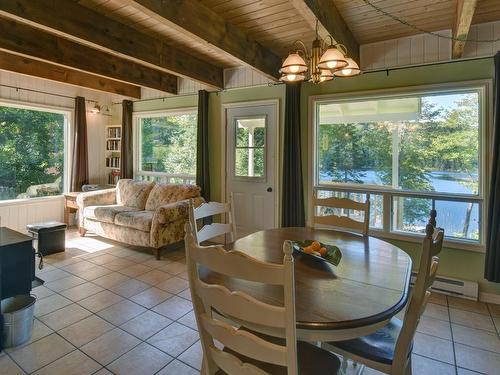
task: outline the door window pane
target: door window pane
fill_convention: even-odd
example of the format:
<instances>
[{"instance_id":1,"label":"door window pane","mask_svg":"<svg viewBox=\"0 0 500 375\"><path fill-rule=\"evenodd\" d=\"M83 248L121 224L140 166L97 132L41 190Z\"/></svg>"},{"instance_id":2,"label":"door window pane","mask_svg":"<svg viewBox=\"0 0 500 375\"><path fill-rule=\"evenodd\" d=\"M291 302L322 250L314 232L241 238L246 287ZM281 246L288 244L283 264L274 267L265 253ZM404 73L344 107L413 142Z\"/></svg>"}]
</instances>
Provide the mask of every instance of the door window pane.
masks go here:
<instances>
[{"instance_id":1,"label":"door window pane","mask_svg":"<svg viewBox=\"0 0 500 375\"><path fill-rule=\"evenodd\" d=\"M265 155L266 133L266 117L235 119L235 156L234 175L237 177L255 177L260 178L265 177Z\"/></svg>"}]
</instances>

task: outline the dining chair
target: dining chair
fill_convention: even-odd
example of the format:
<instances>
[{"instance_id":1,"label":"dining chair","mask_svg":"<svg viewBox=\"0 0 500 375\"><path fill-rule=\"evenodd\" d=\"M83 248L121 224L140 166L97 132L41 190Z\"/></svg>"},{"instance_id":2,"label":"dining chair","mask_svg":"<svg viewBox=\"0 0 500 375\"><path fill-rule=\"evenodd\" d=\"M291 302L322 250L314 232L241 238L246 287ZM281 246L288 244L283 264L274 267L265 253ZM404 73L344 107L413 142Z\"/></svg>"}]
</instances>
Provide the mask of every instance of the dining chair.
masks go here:
<instances>
[{"instance_id":1,"label":"dining chair","mask_svg":"<svg viewBox=\"0 0 500 375\"><path fill-rule=\"evenodd\" d=\"M437 256L441 252L444 235L444 229L436 228L431 223L435 222L435 213L434 209L431 213L431 218L426 227L426 234L422 246L419 270L412 290L409 304L402 322L396 318L392 318L390 322L384 327L370 335L345 341L322 343L322 347L371 368L390 375L396 375L411 374L412 369L411 356L413 345L413 337L431 294L430 290L436 276L439 260Z\"/></svg>"},{"instance_id":2,"label":"dining chair","mask_svg":"<svg viewBox=\"0 0 500 375\"><path fill-rule=\"evenodd\" d=\"M205 241L212 240L217 237L224 236L224 243L227 244L227 237L228 235L230 244L236 240L236 226L234 218L234 208L233 197L231 193L229 202L225 203L215 202L211 202L203 203L196 208L193 200L190 201L189 220L193 229L193 233L196 243L200 244ZM205 224L200 229L198 224L206 218L210 217L212 218L217 215L222 215L226 217L226 223L213 222L209 224Z\"/></svg>"},{"instance_id":3,"label":"dining chair","mask_svg":"<svg viewBox=\"0 0 500 375\"><path fill-rule=\"evenodd\" d=\"M361 233L365 236L368 236L370 216L370 194L366 194L366 202L361 202L355 201L348 198L339 198L335 197L319 198L314 193L313 200L314 213L313 222L314 226L324 226L349 229L349 230ZM363 221L356 220L349 216L342 215L342 210L355 210L363 213ZM318 208L326 208L326 215L318 215ZM333 213L329 213L328 211L333 211Z\"/></svg>"},{"instance_id":4,"label":"dining chair","mask_svg":"<svg viewBox=\"0 0 500 375\"><path fill-rule=\"evenodd\" d=\"M221 245L213 246L200 246L196 243L190 223L186 227L185 244L189 281L194 311L204 355L201 373L207 375L220 374L245 375L284 374L290 375L305 374L337 374L340 364L337 356L312 344L296 341L296 333L294 278L294 265L291 242L286 241L283 246L284 257L283 264L263 262L238 251L225 251ZM209 284L200 279L200 273L209 270L223 277L251 281L264 286L281 287L285 296L283 305L270 304L240 291L228 289L224 286L214 282ZM271 330L286 339L259 334L250 329L256 325ZM224 349L215 344L214 340L222 344Z\"/></svg>"}]
</instances>

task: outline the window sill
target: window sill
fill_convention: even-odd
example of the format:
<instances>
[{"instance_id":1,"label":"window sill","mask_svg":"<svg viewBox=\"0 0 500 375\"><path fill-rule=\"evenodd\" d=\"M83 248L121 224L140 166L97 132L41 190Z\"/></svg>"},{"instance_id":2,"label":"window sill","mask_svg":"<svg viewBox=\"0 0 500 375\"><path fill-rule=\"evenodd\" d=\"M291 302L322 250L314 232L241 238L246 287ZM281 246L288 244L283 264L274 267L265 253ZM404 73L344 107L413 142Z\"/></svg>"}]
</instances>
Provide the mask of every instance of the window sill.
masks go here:
<instances>
[{"instance_id":1,"label":"window sill","mask_svg":"<svg viewBox=\"0 0 500 375\"><path fill-rule=\"evenodd\" d=\"M56 201L59 200L63 201L63 196L62 194L60 195L49 196L32 198L6 200L0 201L0 207L7 206L23 205L30 204L34 204L42 202L52 201Z\"/></svg>"}]
</instances>

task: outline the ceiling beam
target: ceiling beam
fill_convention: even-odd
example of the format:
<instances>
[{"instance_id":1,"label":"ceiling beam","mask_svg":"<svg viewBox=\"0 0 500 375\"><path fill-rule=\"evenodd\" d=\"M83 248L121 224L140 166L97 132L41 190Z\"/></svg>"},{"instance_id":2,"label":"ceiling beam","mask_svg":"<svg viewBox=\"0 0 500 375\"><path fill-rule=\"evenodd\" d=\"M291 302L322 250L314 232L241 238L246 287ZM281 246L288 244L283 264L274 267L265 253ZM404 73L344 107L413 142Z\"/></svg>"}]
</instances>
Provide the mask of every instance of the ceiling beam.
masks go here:
<instances>
[{"instance_id":1,"label":"ceiling beam","mask_svg":"<svg viewBox=\"0 0 500 375\"><path fill-rule=\"evenodd\" d=\"M22 56L0 51L0 70L3 70L50 80L109 93L139 99L141 98L141 87L117 81L56 65Z\"/></svg>"},{"instance_id":2,"label":"ceiling beam","mask_svg":"<svg viewBox=\"0 0 500 375\"><path fill-rule=\"evenodd\" d=\"M452 56L453 59L457 59L462 56L474 13L477 5L477 0L457 0L456 13L456 18L455 23L453 29Z\"/></svg>"},{"instance_id":3,"label":"ceiling beam","mask_svg":"<svg viewBox=\"0 0 500 375\"><path fill-rule=\"evenodd\" d=\"M212 47L235 58L239 62L260 72L269 78L275 80L279 78L279 70L281 66L282 58L247 35L244 31L228 22L222 17L199 1L195 0L175 0L171 1L155 0L126 0L123 2L139 8L147 14L163 23L167 23L172 27L183 33L189 33L191 37L202 43L207 43Z\"/></svg>"},{"instance_id":4,"label":"ceiling beam","mask_svg":"<svg viewBox=\"0 0 500 375\"><path fill-rule=\"evenodd\" d=\"M136 62L151 67L162 70L168 73L192 79L215 88L223 88L223 69L210 63L189 54L182 49L169 46L163 41L150 35L123 24L73 1L65 0L0 0L0 15L24 22L78 42Z\"/></svg>"},{"instance_id":5,"label":"ceiling beam","mask_svg":"<svg viewBox=\"0 0 500 375\"><path fill-rule=\"evenodd\" d=\"M323 39L328 35L332 36L336 42L345 45L348 51L348 55L352 58L359 64L359 45L335 5L333 0L290 0L291 2L312 28L316 29L316 20L319 20L319 34Z\"/></svg>"},{"instance_id":6,"label":"ceiling beam","mask_svg":"<svg viewBox=\"0 0 500 375\"><path fill-rule=\"evenodd\" d=\"M177 77L124 59L77 43L13 20L4 19L0 17L0 50L40 60L97 75L140 86L152 88L174 94L177 94Z\"/></svg>"}]
</instances>

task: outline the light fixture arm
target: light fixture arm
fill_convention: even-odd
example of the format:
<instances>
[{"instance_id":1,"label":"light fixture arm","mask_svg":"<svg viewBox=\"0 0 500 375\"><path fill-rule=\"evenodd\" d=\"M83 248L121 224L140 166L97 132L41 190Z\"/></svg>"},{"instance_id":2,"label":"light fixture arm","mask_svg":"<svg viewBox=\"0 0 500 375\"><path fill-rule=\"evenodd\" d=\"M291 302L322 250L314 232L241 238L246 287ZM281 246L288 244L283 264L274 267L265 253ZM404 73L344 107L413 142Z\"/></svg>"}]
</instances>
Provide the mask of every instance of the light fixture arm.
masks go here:
<instances>
[{"instance_id":1,"label":"light fixture arm","mask_svg":"<svg viewBox=\"0 0 500 375\"><path fill-rule=\"evenodd\" d=\"M306 45L300 40L295 40L291 45L290 53L294 52L298 54L303 56L305 59L309 59L310 58ZM297 47L299 48L294 48Z\"/></svg>"}]
</instances>

